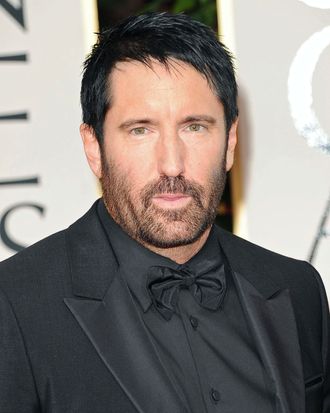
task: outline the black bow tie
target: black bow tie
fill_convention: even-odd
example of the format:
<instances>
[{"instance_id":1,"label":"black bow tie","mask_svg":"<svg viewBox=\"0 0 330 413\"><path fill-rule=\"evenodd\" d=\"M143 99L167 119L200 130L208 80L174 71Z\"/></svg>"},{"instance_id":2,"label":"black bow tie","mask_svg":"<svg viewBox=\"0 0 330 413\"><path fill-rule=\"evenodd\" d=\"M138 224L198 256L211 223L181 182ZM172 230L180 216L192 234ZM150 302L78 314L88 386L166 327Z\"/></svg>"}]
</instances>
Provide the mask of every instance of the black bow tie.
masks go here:
<instances>
[{"instance_id":1,"label":"black bow tie","mask_svg":"<svg viewBox=\"0 0 330 413\"><path fill-rule=\"evenodd\" d=\"M163 266L156 266L150 267L147 280L147 289L155 307L166 320L170 320L172 316L179 297L179 293L181 288L189 289L197 303L204 308L215 311L220 308L224 298L226 290L226 279L224 265L216 263L199 274L195 274L190 271L188 267L182 265L179 269L175 269Z\"/></svg>"}]
</instances>

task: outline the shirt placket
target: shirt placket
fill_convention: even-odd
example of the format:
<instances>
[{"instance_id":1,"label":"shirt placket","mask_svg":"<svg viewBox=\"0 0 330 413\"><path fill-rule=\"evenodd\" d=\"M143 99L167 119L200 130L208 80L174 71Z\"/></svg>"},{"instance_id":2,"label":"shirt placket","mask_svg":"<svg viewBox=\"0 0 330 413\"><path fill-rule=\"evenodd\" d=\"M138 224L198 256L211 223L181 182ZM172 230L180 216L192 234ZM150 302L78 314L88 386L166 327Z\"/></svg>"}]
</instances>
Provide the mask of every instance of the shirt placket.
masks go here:
<instances>
[{"instance_id":1,"label":"shirt placket","mask_svg":"<svg viewBox=\"0 0 330 413\"><path fill-rule=\"evenodd\" d=\"M207 357L202 357L203 350L207 351L206 347L203 343L200 336L200 320L198 314L202 311L208 311L201 308L188 290L182 290L180 293L180 297L178 307L181 318L193 360L200 387L201 396L203 400L205 408L205 412L210 413L216 413L220 411L221 395L218 387L218 383L213 383L210 379L207 370L207 366L203 365L202 360Z\"/></svg>"}]
</instances>

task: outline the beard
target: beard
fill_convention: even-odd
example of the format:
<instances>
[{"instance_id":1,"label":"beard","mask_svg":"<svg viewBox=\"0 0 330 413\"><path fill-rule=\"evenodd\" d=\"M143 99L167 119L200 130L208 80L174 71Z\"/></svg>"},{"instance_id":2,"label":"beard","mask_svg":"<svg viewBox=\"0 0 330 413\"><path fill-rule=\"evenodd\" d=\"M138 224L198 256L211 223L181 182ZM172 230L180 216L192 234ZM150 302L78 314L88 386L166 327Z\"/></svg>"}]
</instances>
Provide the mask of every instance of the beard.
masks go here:
<instances>
[{"instance_id":1,"label":"beard","mask_svg":"<svg viewBox=\"0 0 330 413\"><path fill-rule=\"evenodd\" d=\"M226 181L225 156L222 161L220 167L212 173L208 185L204 187L197 183L182 176L173 177L163 176L157 180L147 183L138 193L134 193L134 187L126 176L120 172L120 169L106 160L102 153L102 176L100 180L102 188L104 202L108 211L113 218L129 236L144 245L148 245L158 248L171 248L190 244L198 240L202 235L213 223L217 214L217 209L223 193ZM191 197L190 202L184 207L172 209L160 208L153 204L152 198L156 195L165 194L183 194Z\"/></svg>"}]
</instances>

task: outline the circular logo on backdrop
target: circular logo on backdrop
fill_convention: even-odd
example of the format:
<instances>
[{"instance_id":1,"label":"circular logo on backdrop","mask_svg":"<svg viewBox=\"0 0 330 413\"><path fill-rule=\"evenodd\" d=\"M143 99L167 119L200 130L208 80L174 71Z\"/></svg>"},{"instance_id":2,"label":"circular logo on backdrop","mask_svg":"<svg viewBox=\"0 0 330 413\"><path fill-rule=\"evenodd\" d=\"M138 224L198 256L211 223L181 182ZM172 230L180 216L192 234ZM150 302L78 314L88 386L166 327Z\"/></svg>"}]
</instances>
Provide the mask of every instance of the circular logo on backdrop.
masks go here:
<instances>
[{"instance_id":1,"label":"circular logo on backdrop","mask_svg":"<svg viewBox=\"0 0 330 413\"><path fill-rule=\"evenodd\" d=\"M330 25L322 30L313 34L310 38L305 41L296 53L290 68L288 80L288 97L291 115L295 126L299 134L306 139L308 145L330 155L330 137L322 128L317 117L315 112L312 107L313 100L312 87L312 81L314 72L320 56L326 47L330 45ZM305 3L317 7L316 4L323 3L327 3L330 9L330 0L326 1L322 0L300 0Z\"/></svg>"}]
</instances>

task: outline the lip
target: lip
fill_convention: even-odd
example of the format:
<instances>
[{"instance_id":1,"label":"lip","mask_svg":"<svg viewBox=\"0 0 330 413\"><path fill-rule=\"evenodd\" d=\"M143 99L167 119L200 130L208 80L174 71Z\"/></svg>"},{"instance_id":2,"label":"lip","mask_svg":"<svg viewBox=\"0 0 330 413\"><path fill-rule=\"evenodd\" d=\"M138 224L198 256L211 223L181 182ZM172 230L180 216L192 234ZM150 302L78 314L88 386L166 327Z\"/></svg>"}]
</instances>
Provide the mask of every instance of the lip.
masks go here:
<instances>
[{"instance_id":1,"label":"lip","mask_svg":"<svg viewBox=\"0 0 330 413\"><path fill-rule=\"evenodd\" d=\"M167 208L171 208L171 207L175 208L184 206L190 201L191 197L190 195L182 194L160 194L153 197L153 200L158 206Z\"/></svg>"},{"instance_id":2,"label":"lip","mask_svg":"<svg viewBox=\"0 0 330 413\"><path fill-rule=\"evenodd\" d=\"M181 194L162 194L154 196L154 199L160 199L168 201L174 201L185 198L190 198L190 196L189 195Z\"/></svg>"}]
</instances>

